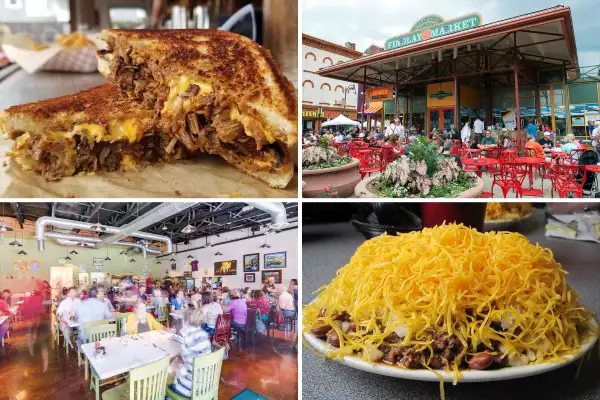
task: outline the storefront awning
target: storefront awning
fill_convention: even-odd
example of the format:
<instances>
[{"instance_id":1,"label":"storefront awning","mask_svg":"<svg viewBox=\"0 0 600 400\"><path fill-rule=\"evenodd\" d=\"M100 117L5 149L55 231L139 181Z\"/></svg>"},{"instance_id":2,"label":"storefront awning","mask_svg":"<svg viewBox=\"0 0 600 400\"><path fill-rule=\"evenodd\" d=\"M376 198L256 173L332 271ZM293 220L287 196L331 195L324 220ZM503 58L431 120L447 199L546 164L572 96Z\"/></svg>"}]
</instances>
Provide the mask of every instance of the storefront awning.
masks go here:
<instances>
[{"instance_id":1,"label":"storefront awning","mask_svg":"<svg viewBox=\"0 0 600 400\"><path fill-rule=\"evenodd\" d=\"M369 107L367 110L365 110L364 114L373 114L377 113L381 110L382 106L381 104L380 104Z\"/></svg>"}]
</instances>

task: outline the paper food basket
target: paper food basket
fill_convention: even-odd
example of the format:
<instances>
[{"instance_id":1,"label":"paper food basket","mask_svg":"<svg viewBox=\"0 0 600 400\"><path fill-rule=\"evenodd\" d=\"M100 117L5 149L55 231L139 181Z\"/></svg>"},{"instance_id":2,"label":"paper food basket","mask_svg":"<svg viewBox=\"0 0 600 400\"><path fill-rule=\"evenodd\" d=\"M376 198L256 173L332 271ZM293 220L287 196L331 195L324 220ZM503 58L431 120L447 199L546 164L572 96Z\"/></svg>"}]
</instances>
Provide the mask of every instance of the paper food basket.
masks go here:
<instances>
[{"instance_id":1,"label":"paper food basket","mask_svg":"<svg viewBox=\"0 0 600 400\"><path fill-rule=\"evenodd\" d=\"M27 41L19 40L11 40L10 38L1 45L9 61L16 63L30 74L40 71L53 71L72 72L89 73L98 71L98 64L96 56L97 48L91 45L81 48L66 47L58 44L52 44L46 49L35 51L29 48Z\"/></svg>"}]
</instances>

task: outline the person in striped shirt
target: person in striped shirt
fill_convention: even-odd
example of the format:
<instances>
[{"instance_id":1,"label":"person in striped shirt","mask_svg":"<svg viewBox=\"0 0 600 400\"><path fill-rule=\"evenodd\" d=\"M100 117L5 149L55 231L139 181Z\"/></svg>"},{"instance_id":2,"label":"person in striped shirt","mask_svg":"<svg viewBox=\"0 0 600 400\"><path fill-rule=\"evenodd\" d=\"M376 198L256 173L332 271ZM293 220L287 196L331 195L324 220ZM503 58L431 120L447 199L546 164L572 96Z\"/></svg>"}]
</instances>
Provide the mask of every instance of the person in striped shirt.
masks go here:
<instances>
[{"instance_id":1,"label":"person in striped shirt","mask_svg":"<svg viewBox=\"0 0 600 400\"><path fill-rule=\"evenodd\" d=\"M189 312L189 319L187 325L179 332L183 338L183 342L181 350L181 362L176 369L174 383L170 385L170 389L183 396L192 397L192 382L194 358L211 353L212 347L208 333L201 327L205 322L205 313L202 308L198 308Z\"/></svg>"}]
</instances>

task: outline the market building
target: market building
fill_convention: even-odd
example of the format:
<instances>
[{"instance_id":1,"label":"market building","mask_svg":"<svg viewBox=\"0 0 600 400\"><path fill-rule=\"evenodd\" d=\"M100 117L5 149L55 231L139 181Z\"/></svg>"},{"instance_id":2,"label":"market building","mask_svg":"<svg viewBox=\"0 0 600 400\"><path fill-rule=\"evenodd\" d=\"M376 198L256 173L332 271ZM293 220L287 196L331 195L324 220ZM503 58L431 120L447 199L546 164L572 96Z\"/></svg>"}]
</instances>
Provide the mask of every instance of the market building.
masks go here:
<instances>
[{"instance_id":1,"label":"market building","mask_svg":"<svg viewBox=\"0 0 600 400\"><path fill-rule=\"evenodd\" d=\"M599 67L579 67L570 7L557 6L528 14L483 25L483 17L475 13L447 20L438 15L429 15L416 22L409 32L389 39L385 42L384 51L329 66L317 72L321 76L365 85L365 103L359 105L360 119L368 121L368 126L378 126L372 121L383 121L384 128L395 115L400 118L405 126L413 126L426 133L436 129L447 130L453 127L462 127L465 122L480 118L488 128L497 124L514 137L523 140L525 136L524 129L529 121L548 125L561 136L571 132L583 140L589 139L586 127L588 121L599 119Z\"/></svg>"},{"instance_id":2,"label":"market building","mask_svg":"<svg viewBox=\"0 0 600 400\"><path fill-rule=\"evenodd\" d=\"M303 34L302 39L303 44L302 53L303 70L302 75L302 131L319 129L323 121L334 118L343 113L349 118L355 120L357 119L357 99L358 89L357 85L343 80L323 77L316 73L319 69L343 63L361 57L363 53L356 51L354 43L347 43L343 46Z\"/></svg>"}]
</instances>

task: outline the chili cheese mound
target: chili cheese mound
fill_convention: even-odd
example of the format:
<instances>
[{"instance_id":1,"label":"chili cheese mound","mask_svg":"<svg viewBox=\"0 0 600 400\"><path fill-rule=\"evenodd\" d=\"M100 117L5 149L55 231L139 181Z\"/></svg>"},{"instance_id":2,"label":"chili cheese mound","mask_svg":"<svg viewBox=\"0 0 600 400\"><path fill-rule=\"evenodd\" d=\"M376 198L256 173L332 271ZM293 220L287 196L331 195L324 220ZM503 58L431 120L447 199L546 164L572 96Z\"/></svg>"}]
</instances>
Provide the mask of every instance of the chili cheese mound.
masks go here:
<instances>
[{"instance_id":1,"label":"chili cheese mound","mask_svg":"<svg viewBox=\"0 0 600 400\"><path fill-rule=\"evenodd\" d=\"M580 345L598 333L592 312L578 303L578 294L567 285L566 272L554 258L551 250L530 243L522 234L506 232L482 233L462 225L450 224L395 236L383 235L367 241L360 246L348 264L340 269L331 283L321 288L316 300L304 308L303 317L304 330L326 340L329 345L326 356L334 359L354 354L369 362L382 362L412 369L425 368L442 377L435 370L453 371L455 385L464 369L492 369L559 361L579 352Z\"/></svg>"}]
</instances>

